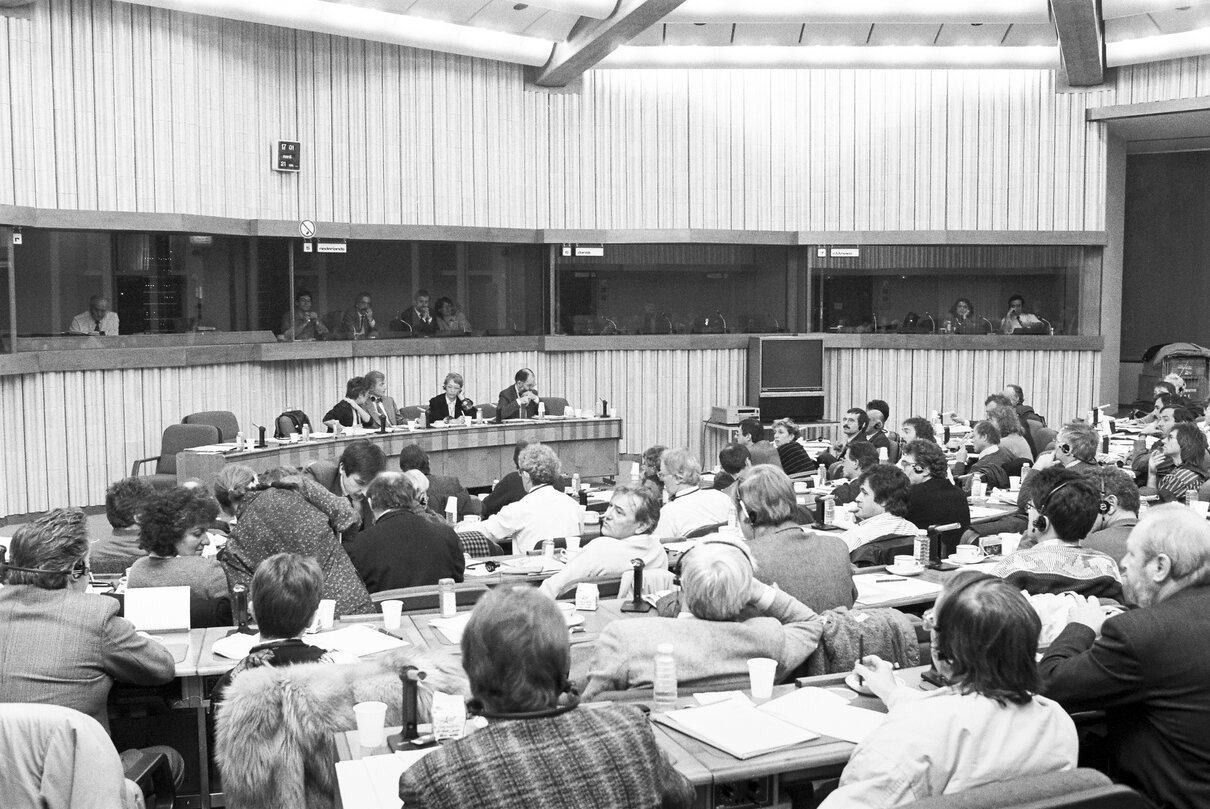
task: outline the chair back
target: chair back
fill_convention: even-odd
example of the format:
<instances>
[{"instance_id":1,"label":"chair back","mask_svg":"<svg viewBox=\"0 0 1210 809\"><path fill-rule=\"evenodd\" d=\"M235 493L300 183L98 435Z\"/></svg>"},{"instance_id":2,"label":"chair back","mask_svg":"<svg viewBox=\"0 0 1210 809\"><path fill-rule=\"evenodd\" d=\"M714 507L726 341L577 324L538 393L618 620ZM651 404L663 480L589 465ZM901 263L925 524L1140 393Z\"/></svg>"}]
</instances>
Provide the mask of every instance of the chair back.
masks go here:
<instances>
[{"instance_id":1,"label":"chair back","mask_svg":"<svg viewBox=\"0 0 1210 809\"><path fill-rule=\"evenodd\" d=\"M333 310L324 314L321 319L324 325L329 331L330 335L337 335L341 326L344 314L343 310Z\"/></svg>"},{"instance_id":2,"label":"chair back","mask_svg":"<svg viewBox=\"0 0 1210 809\"><path fill-rule=\"evenodd\" d=\"M209 424L174 424L167 427L162 436L160 457L156 465L156 474L176 475L176 454L192 447L220 443L220 433L218 428Z\"/></svg>"},{"instance_id":3,"label":"chair back","mask_svg":"<svg viewBox=\"0 0 1210 809\"><path fill-rule=\"evenodd\" d=\"M497 417L498 411L496 404L484 403L477 405L479 413L484 420L493 420Z\"/></svg>"},{"instance_id":4,"label":"chair back","mask_svg":"<svg viewBox=\"0 0 1210 809\"><path fill-rule=\"evenodd\" d=\"M545 413L549 416L564 416L568 403L565 398L549 396L545 396L540 399L545 405Z\"/></svg>"},{"instance_id":5,"label":"chair back","mask_svg":"<svg viewBox=\"0 0 1210 809\"><path fill-rule=\"evenodd\" d=\"M1019 457L1015 457L1004 463L1003 467L1006 473L1009 477L1020 476L1022 468L1027 461L1024 459Z\"/></svg>"},{"instance_id":6,"label":"chair back","mask_svg":"<svg viewBox=\"0 0 1210 809\"><path fill-rule=\"evenodd\" d=\"M387 600L402 600L404 611L433 611L439 608L439 585L421 585L376 592L371 594L372 601L377 604ZM460 606L473 606L489 590L486 585L476 582L463 582L454 585L456 604Z\"/></svg>"},{"instance_id":7,"label":"chair back","mask_svg":"<svg viewBox=\"0 0 1210 809\"><path fill-rule=\"evenodd\" d=\"M1053 449L1055 441L1057 437L1057 431L1053 428L1041 426L1043 427L1032 427L1031 431L1037 453L1042 453Z\"/></svg>"},{"instance_id":8,"label":"chair back","mask_svg":"<svg viewBox=\"0 0 1210 809\"><path fill-rule=\"evenodd\" d=\"M1073 770L1043 774L988 784L958 793L929 797L906 805L916 809L1046 809L1146 809L1150 806L1141 795L1125 786L1113 784L1107 776L1093 769L1078 768Z\"/></svg>"},{"instance_id":9,"label":"chair back","mask_svg":"<svg viewBox=\"0 0 1210 809\"><path fill-rule=\"evenodd\" d=\"M858 567L868 567L893 564L895 555L912 554L914 550L915 535L892 534L880 537L855 549L850 552L850 561Z\"/></svg>"},{"instance_id":10,"label":"chair back","mask_svg":"<svg viewBox=\"0 0 1210 809\"><path fill-rule=\"evenodd\" d=\"M458 536L461 549L464 555L469 556L473 559L505 555L504 551L500 545L485 535L479 532L459 532Z\"/></svg>"},{"instance_id":11,"label":"chair back","mask_svg":"<svg viewBox=\"0 0 1210 809\"><path fill-rule=\"evenodd\" d=\"M400 407L398 415L400 422L405 422L420 418L421 414L425 412L426 408L422 406L413 405Z\"/></svg>"},{"instance_id":12,"label":"chair back","mask_svg":"<svg viewBox=\"0 0 1210 809\"><path fill-rule=\"evenodd\" d=\"M727 523L719 523L717 524L708 524L693 530L686 533L685 538L687 539L698 538L716 533Z\"/></svg>"},{"instance_id":13,"label":"chair back","mask_svg":"<svg viewBox=\"0 0 1210 809\"><path fill-rule=\"evenodd\" d=\"M220 442L233 442L240 431L238 419L232 411L204 411L186 415L182 420L182 424L206 424L218 428L220 432Z\"/></svg>"}]
</instances>

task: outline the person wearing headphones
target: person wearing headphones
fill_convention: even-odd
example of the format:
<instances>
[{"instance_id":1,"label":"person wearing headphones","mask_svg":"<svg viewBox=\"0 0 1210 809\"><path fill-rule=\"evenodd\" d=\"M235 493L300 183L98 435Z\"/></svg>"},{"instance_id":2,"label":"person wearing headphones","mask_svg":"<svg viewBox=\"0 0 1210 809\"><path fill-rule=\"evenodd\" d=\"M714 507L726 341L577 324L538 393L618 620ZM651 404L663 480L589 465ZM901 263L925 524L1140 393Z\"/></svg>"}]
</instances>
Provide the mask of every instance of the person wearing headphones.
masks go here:
<instances>
[{"instance_id":1,"label":"person wearing headphones","mask_svg":"<svg viewBox=\"0 0 1210 809\"><path fill-rule=\"evenodd\" d=\"M114 681L144 686L161 685L174 679L176 664L172 653L161 643L137 632L133 624L118 615L120 604L116 599L86 592L90 579L86 515L78 509L53 509L19 528L10 543L11 562L0 569L5 586L0 587L0 702L49 704L72 708L90 716L108 730L107 698ZM154 748L167 754L179 787L185 761L172 748ZM124 762L137 751L122 752Z\"/></svg>"},{"instance_id":2,"label":"person wearing headphones","mask_svg":"<svg viewBox=\"0 0 1210 809\"><path fill-rule=\"evenodd\" d=\"M1082 422L1070 422L1063 425L1056 438L1053 459L1056 465L1074 471L1090 472L1098 468L1096 456L1100 442L1100 434L1090 426Z\"/></svg>"},{"instance_id":3,"label":"person wearing headphones","mask_svg":"<svg viewBox=\"0 0 1210 809\"><path fill-rule=\"evenodd\" d=\"M1163 453L1168 462L1166 471L1158 466L1149 468L1147 494L1158 494L1162 502L1179 502L1188 505L1189 489L1198 490L1207 479L1206 461L1208 448L1206 436L1196 424L1190 423L1175 424L1164 438Z\"/></svg>"},{"instance_id":4,"label":"person wearing headphones","mask_svg":"<svg viewBox=\"0 0 1210 809\"><path fill-rule=\"evenodd\" d=\"M891 449L891 443L885 432L880 429L880 425L871 426L869 415L866 409L855 407L847 410L841 419L841 439L833 442L829 450L820 454L817 459L818 465L829 468L829 477L836 477L840 472L836 462L843 459L849 445L862 442L870 443L877 449L886 448L889 456Z\"/></svg>"},{"instance_id":5,"label":"person wearing headphones","mask_svg":"<svg viewBox=\"0 0 1210 809\"><path fill-rule=\"evenodd\" d=\"M1108 513L1112 506L1102 495L1098 481L1088 474L1052 467L1030 475L1030 492L1027 510L1027 538L1035 542L1033 546L1015 552L996 565L990 572L1033 594L1071 592L1122 601L1123 591L1117 562L1108 554L1080 546L1081 542L1093 528L1100 516Z\"/></svg>"},{"instance_id":6,"label":"person wearing headphones","mask_svg":"<svg viewBox=\"0 0 1210 809\"><path fill-rule=\"evenodd\" d=\"M779 588L817 612L822 612L839 607L851 608L856 599L848 548L840 537L806 532L796 522L797 504L792 482L782 470L766 464L744 470L740 475L736 492L736 502L740 526L756 565L756 576L759 581Z\"/></svg>"},{"instance_id":7,"label":"person wearing headphones","mask_svg":"<svg viewBox=\"0 0 1210 809\"><path fill-rule=\"evenodd\" d=\"M899 466L907 476L911 485L909 492L906 519L920 529L926 529L930 526L956 523L966 528L970 526L970 508L964 491L946 478L947 462L945 451L932 440L916 439L906 444Z\"/></svg>"},{"instance_id":8,"label":"person wearing headphones","mask_svg":"<svg viewBox=\"0 0 1210 809\"><path fill-rule=\"evenodd\" d=\"M1112 466L1098 468L1091 476L1099 482L1105 507L1100 510L1094 529L1082 543L1084 547L1106 553L1120 564L1127 551L1127 539L1139 521L1140 492L1129 471Z\"/></svg>"},{"instance_id":9,"label":"person wearing headphones","mask_svg":"<svg viewBox=\"0 0 1210 809\"><path fill-rule=\"evenodd\" d=\"M955 794L983 785L1075 769L1079 752L1078 734L1071 718L1057 701L1038 695L1043 687L1034 661L1042 622L1027 600L1011 585L985 574L965 572L948 581L934 608L924 614L935 666L949 685L926 693L898 682L890 662L868 655L854 671L888 708L886 720L857 745L841 776L838 788L825 798L819 809L837 809L900 806L933 796Z\"/></svg>"},{"instance_id":10,"label":"person wearing headphones","mask_svg":"<svg viewBox=\"0 0 1210 809\"><path fill-rule=\"evenodd\" d=\"M661 458L659 476L669 500L662 508L655 532L660 538L683 537L703 527L722 525L728 521L731 500L722 491L700 488L701 467L699 461L687 448L677 448L666 451Z\"/></svg>"},{"instance_id":11,"label":"person wearing headphones","mask_svg":"<svg viewBox=\"0 0 1210 809\"><path fill-rule=\"evenodd\" d=\"M677 617L648 617L641 620L612 621L600 634L581 696L590 701L602 692L653 687L654 657L660 644L673 644L678 687L688 688L721 682L748 681L748 660L757 656L777 660L776 681L784 680L817 649L824 629L824 618L789 594L766 585L756 578L750 550L738 542L713 537L696 544L681 557L681 614Z\"/></svg>"},{"instance_id":12,"label":"person wearing headphones","mask_svg":"<svg viewBox=\"0 0 1210 809\"><path fill-rule=\"evenodd\" d=\"M491 722L483 728L439 748L407 769L399 781L399 796L407 807L448 808L479 806L610 807L633 809L661 806L670 809L688 809L696 798L692 784L673 767L666 754L658 747L648 720L636 706L617 704L583 707L569 680L571 657L567 626L555 603L528 586L495 588L475 606L461 639L462 661L473 697L467 708Z\"/></svg>"}]
</instances>

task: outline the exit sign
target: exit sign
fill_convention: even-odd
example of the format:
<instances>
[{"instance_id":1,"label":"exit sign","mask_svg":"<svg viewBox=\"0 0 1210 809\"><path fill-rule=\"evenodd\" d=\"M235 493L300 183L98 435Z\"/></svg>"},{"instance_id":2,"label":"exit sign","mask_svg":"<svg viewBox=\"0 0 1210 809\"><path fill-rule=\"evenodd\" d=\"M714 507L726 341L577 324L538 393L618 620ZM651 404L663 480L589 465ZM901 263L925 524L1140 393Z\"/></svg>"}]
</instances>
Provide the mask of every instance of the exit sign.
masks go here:
<instances>
[{"instance_id":1,"label":"exit sign","mask_svg":"<svg viewBox=\"0 0 1210 809\"><path fill-rule=\"evenodd\" d=\"M294 141L275 141L274 146L272 166L274 170L282 172L299 172L301 168L301 143Z\"/></svg>"}]
</instances>

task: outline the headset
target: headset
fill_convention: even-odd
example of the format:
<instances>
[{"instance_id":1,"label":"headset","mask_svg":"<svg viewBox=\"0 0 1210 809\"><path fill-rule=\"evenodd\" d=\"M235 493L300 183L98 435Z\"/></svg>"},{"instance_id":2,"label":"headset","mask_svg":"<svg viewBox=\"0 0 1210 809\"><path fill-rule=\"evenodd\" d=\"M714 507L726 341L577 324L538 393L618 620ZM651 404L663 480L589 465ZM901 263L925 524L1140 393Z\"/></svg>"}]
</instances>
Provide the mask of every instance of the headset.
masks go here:
<instances>
[{"instance_id":1,"label":"headset","mask_svg":"<svg viewBox=\"0 0 1210 809\"><path fill-rule=\"evenodd\" d=\"M1065 481L1049 491L1038 507L1039 516L1034 520L1033 525L1034 529L1039 533L1045 532L1049 526L1049 522L1046 516L1046 510L1055 493L1068 485L1070 481Z\"/></svg>"},{"instance_id":2,"label":"headset","mask_svg":"<svg viewBox=\"0 0 1210 809\"><path fill-rule=\"evenodd\" d=\"M1103 477L1100 481L1100 498L1098 504L1098 513L1101 515L1108 515L1114 505L1108 500L1109 496L1107 493Z\"/></svg>"},{"instance_id":3,"label":"headset","mask_svg":"<svg viewBox=\"0 0 1210 809\"><path fill-rule=\"evenodd\" d=\"M68 576L74 581L90 575L90 568L86 558L80 558L69 569L52 569L23 567L10 564L5 561L4 554L0 552L0 581L6 581L8 571L14 571L30 573Z\"/></svg>"},{"instance_id":4,"label":"headset","mask_svg":"<svg viewBox=\"0 0 1210 809\"><path fill-rule=\"evenodd\" d=\"M736 501L739 507L744 513L750 525L757 527L757 516L756 512L748 508L741 499L737 498Z\"/></svg>"}]
</instances>

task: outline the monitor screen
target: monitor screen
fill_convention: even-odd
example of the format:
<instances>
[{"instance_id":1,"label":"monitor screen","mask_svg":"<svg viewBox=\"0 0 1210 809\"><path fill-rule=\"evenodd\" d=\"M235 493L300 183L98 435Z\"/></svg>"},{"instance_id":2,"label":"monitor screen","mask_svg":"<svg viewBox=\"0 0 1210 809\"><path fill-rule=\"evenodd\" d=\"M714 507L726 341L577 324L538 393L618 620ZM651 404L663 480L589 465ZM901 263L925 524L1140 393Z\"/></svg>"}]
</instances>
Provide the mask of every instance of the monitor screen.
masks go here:
<instances>
[{"instance_id":1,"label":"monitor screen","mask_svg":"<svg viewBox=\"0 0 1210 809\"><path fill-rule=\"evenodd\" d=\"M766 390L821 390L823 386L823 341L817 337L796 339L769 339L761 341L761 389Z\"/></svg>"}]
</instances>

